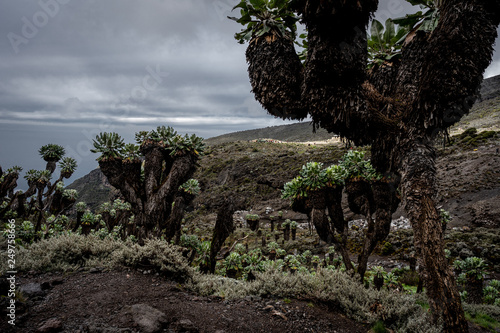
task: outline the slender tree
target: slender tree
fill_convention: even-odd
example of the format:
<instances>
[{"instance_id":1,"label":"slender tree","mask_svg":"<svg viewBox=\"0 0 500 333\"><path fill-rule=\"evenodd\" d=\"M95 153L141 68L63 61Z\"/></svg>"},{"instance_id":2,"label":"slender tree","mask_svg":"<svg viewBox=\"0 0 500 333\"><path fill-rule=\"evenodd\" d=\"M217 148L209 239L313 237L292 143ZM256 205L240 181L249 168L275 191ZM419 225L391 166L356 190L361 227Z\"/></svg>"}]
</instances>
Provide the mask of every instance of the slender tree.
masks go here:
<instances>
[{"instance_id":1,"label":"slender tree","mask_svg":"<svg viewBox=\"0 0 500 333\"><path fill-rule=\"evenodd\" d=\"M98 160L101 170L111 184L119 190L125 200L131 204L131 210L134 214L139 240L143 241L147 236L158 235L164 230L168 239L172 238L180 227L179 218L171 218L173 204L178 207L186 203L186 198L190 198L190 194L179 188L190 179L196 168L198 159L204 148L203 139L196 136L181 136L170 127L161 126L151 132L144 131L136 134L136 141L139 146L125 144L122 138L117 133L102 133L95 138L93 153L102 153ZM174 209L175 217L178 212Z\"/></svg>"},{"instance_id":2,"label":"slender tree","mask_svg":"<svg viewBox=\"0 0 500 333\"><path fill-rule=\"evenodd\" d=\"M250 41L246 52L250 80L255 97L270 114L286 119L303 119L310 116L316 125L341 135L358 145L371 144L372 162L379 173L400 176L403 203L411 221L415 236L415 245L419 248L425 268L425 278L432 312L436 319L442 317L446 332L468 332L467 325L454 279L444 254L443 234L435 201L436 189L435 151L431 143L437 134L455 123L470 110L477 95L484 71L491 61L500 18L500 1L470 0L410 1L414 3L434 3L436 24L421 24L426 18L418 19L404 40L401 55L368 69L367 26L378 5L378 0L347 1L343 0L243 0L236 7L241 9L242 17L235 19L246 26L242 33L235 35L241 41ZM303 64L294 47L296 23L299 18L307 30L307 55Z\"/></svg>"}]
</instances>

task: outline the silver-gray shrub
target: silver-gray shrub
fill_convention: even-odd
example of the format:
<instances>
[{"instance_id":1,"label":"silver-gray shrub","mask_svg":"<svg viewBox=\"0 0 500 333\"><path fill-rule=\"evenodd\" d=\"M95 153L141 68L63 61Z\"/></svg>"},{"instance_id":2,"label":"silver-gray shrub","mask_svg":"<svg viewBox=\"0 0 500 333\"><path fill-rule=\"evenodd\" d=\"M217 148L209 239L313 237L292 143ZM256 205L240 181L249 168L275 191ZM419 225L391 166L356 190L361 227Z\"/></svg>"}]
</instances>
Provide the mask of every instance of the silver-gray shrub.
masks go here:
<instances>
[{"instance_id":1,"label":"silver-gray shrub","mask_svg":"<svg viewBox=\"0 0 500 333\"><path fill-rule=\"evenodd\" d=\"M177 247L159 239L147 240L143 246L137 244L130 241L125 242L108 237L102 238L96 234L91 234L86 236L74 233L65 233L58 236L36 242L26 247L19 247L16 254L16 270L21 271L73 271L83 267L90 267L117 268L125 266L150 270L179 281L183 281L191 276L194 271L180 253ZM6 258L0 262L0 273L7 271Z\"/></svg>"},{"instance_id":2,"label":"silver-gray shrub","mask_svg":"<svg viewBox=\"0 0 500 333\"><path fill-rule=\"evenodd\" d=\"M216 295L230 299L241 298L247 296L268 296L292 298L296 297L330 305L342 311L351 318L357 321L373 325L377 320L383 320L390 327L399 332L440 332L441 328L432 325L429 315L419 306L415 303L416 299L411 295L403 295L386 290L378 291L374 289L365 289L354 279L344 272L321 269L314 275L307 273L284 274L278 269L270 267L266 272L256 273L256 280L247 282L214 276L196 274L191 282L186 285L189 289L204 295ZM371 306L377 303L381 304L380 310L376 313L371 311Z\"/></svg>"}]
</instances>

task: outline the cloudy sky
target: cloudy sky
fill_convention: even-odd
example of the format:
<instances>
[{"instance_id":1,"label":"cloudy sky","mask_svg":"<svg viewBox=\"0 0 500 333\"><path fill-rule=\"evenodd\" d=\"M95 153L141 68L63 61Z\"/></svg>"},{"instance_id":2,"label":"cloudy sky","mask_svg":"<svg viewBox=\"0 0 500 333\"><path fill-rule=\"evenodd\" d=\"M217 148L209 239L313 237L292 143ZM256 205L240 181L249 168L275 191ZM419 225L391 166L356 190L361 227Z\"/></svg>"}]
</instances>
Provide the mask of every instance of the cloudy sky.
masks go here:
<instances>
[{"instance_id":1,"label":"cloudy sky","mask_svg":"<svg viewBox=\"0 0 500 333\"><path fill-rule=\"evenodd\" d=\"M285 124L285 122L268 115L254 100L246 72L245 45L238 44L232 37L241 27L226 17L238 0L28 0L0 0L0 164L4 169L19 164L25 169L44 169L44 163L38 156L37 150L44 144L55 143L64 146L68 155L77 159L80 168L67 183L97 167L96 155L89 153L93 138L100 132L118 132L130 143L136 130L151 130L160 125L173 126L179 133L193 133L206 138L236 131ZM383 21L390 17L396 17L418 10L405 2L397 0L382 0L376 17ZM486 73L487 77L500 74L500 61L494 61Z\"/></svg>"}]
</instances>

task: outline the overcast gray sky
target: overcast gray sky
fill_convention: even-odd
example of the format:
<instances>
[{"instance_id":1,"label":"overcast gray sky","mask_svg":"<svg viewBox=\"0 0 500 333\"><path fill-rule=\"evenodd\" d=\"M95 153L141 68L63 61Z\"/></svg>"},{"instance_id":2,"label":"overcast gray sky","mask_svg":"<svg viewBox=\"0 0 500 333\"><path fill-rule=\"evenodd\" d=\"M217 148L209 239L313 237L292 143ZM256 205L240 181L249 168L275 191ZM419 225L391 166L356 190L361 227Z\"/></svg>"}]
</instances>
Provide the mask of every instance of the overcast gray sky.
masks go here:
<instances>
[{"instance_id":1,"label":"overcast gray sky","mask_svg":"<svg viewBox=\"0 0 500 333\"><path fill-rule=\"evenodd\" d=\"M135 131L152 129L160 125L173 126L179 133L193 133L206 138L230 132L285 124L286 122L268 115L254 100L246 71L245 53L246 45L240 45L232 37L241 27L226 17L238 0L31 0L0 0L0 164L4 169L19 164L25 169L44 169L44 163L38 156L37 150L44 144L55 143L64 146L68 154L78 160L80 166L76 174L67 184L97 167L96 155L89 153L94 136L102 131L116 131L131 143ZM377 17L382 21L389 17L396 17L418 10L404 1L381 0ZM495 52L495 60L486 73L487 77L500 74L500 56Z\"/></svg>"}]
</instances>

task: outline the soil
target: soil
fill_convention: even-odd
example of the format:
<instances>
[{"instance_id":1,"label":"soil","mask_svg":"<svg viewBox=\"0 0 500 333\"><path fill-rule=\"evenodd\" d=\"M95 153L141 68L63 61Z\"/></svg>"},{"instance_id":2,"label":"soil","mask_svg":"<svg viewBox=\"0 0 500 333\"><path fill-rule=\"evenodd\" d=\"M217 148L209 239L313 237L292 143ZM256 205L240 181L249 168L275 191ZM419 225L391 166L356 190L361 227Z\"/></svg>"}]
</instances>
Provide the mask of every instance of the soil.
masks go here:
<instances>
[{"instance_id":1,"label":"soil","mask_svg":"<svg viewBox=\"0 0 500 333\"><path fill-rule=\"evenodd\" d=\"M19 277L17 282L23 285L32 284L41 285L45 290L26 298L24 306L18 305L18 310L15 329L1 320L0 332L42 332L44 324L56 322L60 322L59 332L139 332L148 331L134 320L130 310L131 306L138 304L145 304L164 313L166 318L160 332L289 332L335 332L364 333L370 330L366 326L349 319L324 305L310 303L305 301L250 297L239 300L230 301L217 297L201 297L183 289L180 285L151 274L144 274L137 271L124 270L107 272L80 272L64 276L55 274L31 275Z\"/></svg>"}]
</instances>

